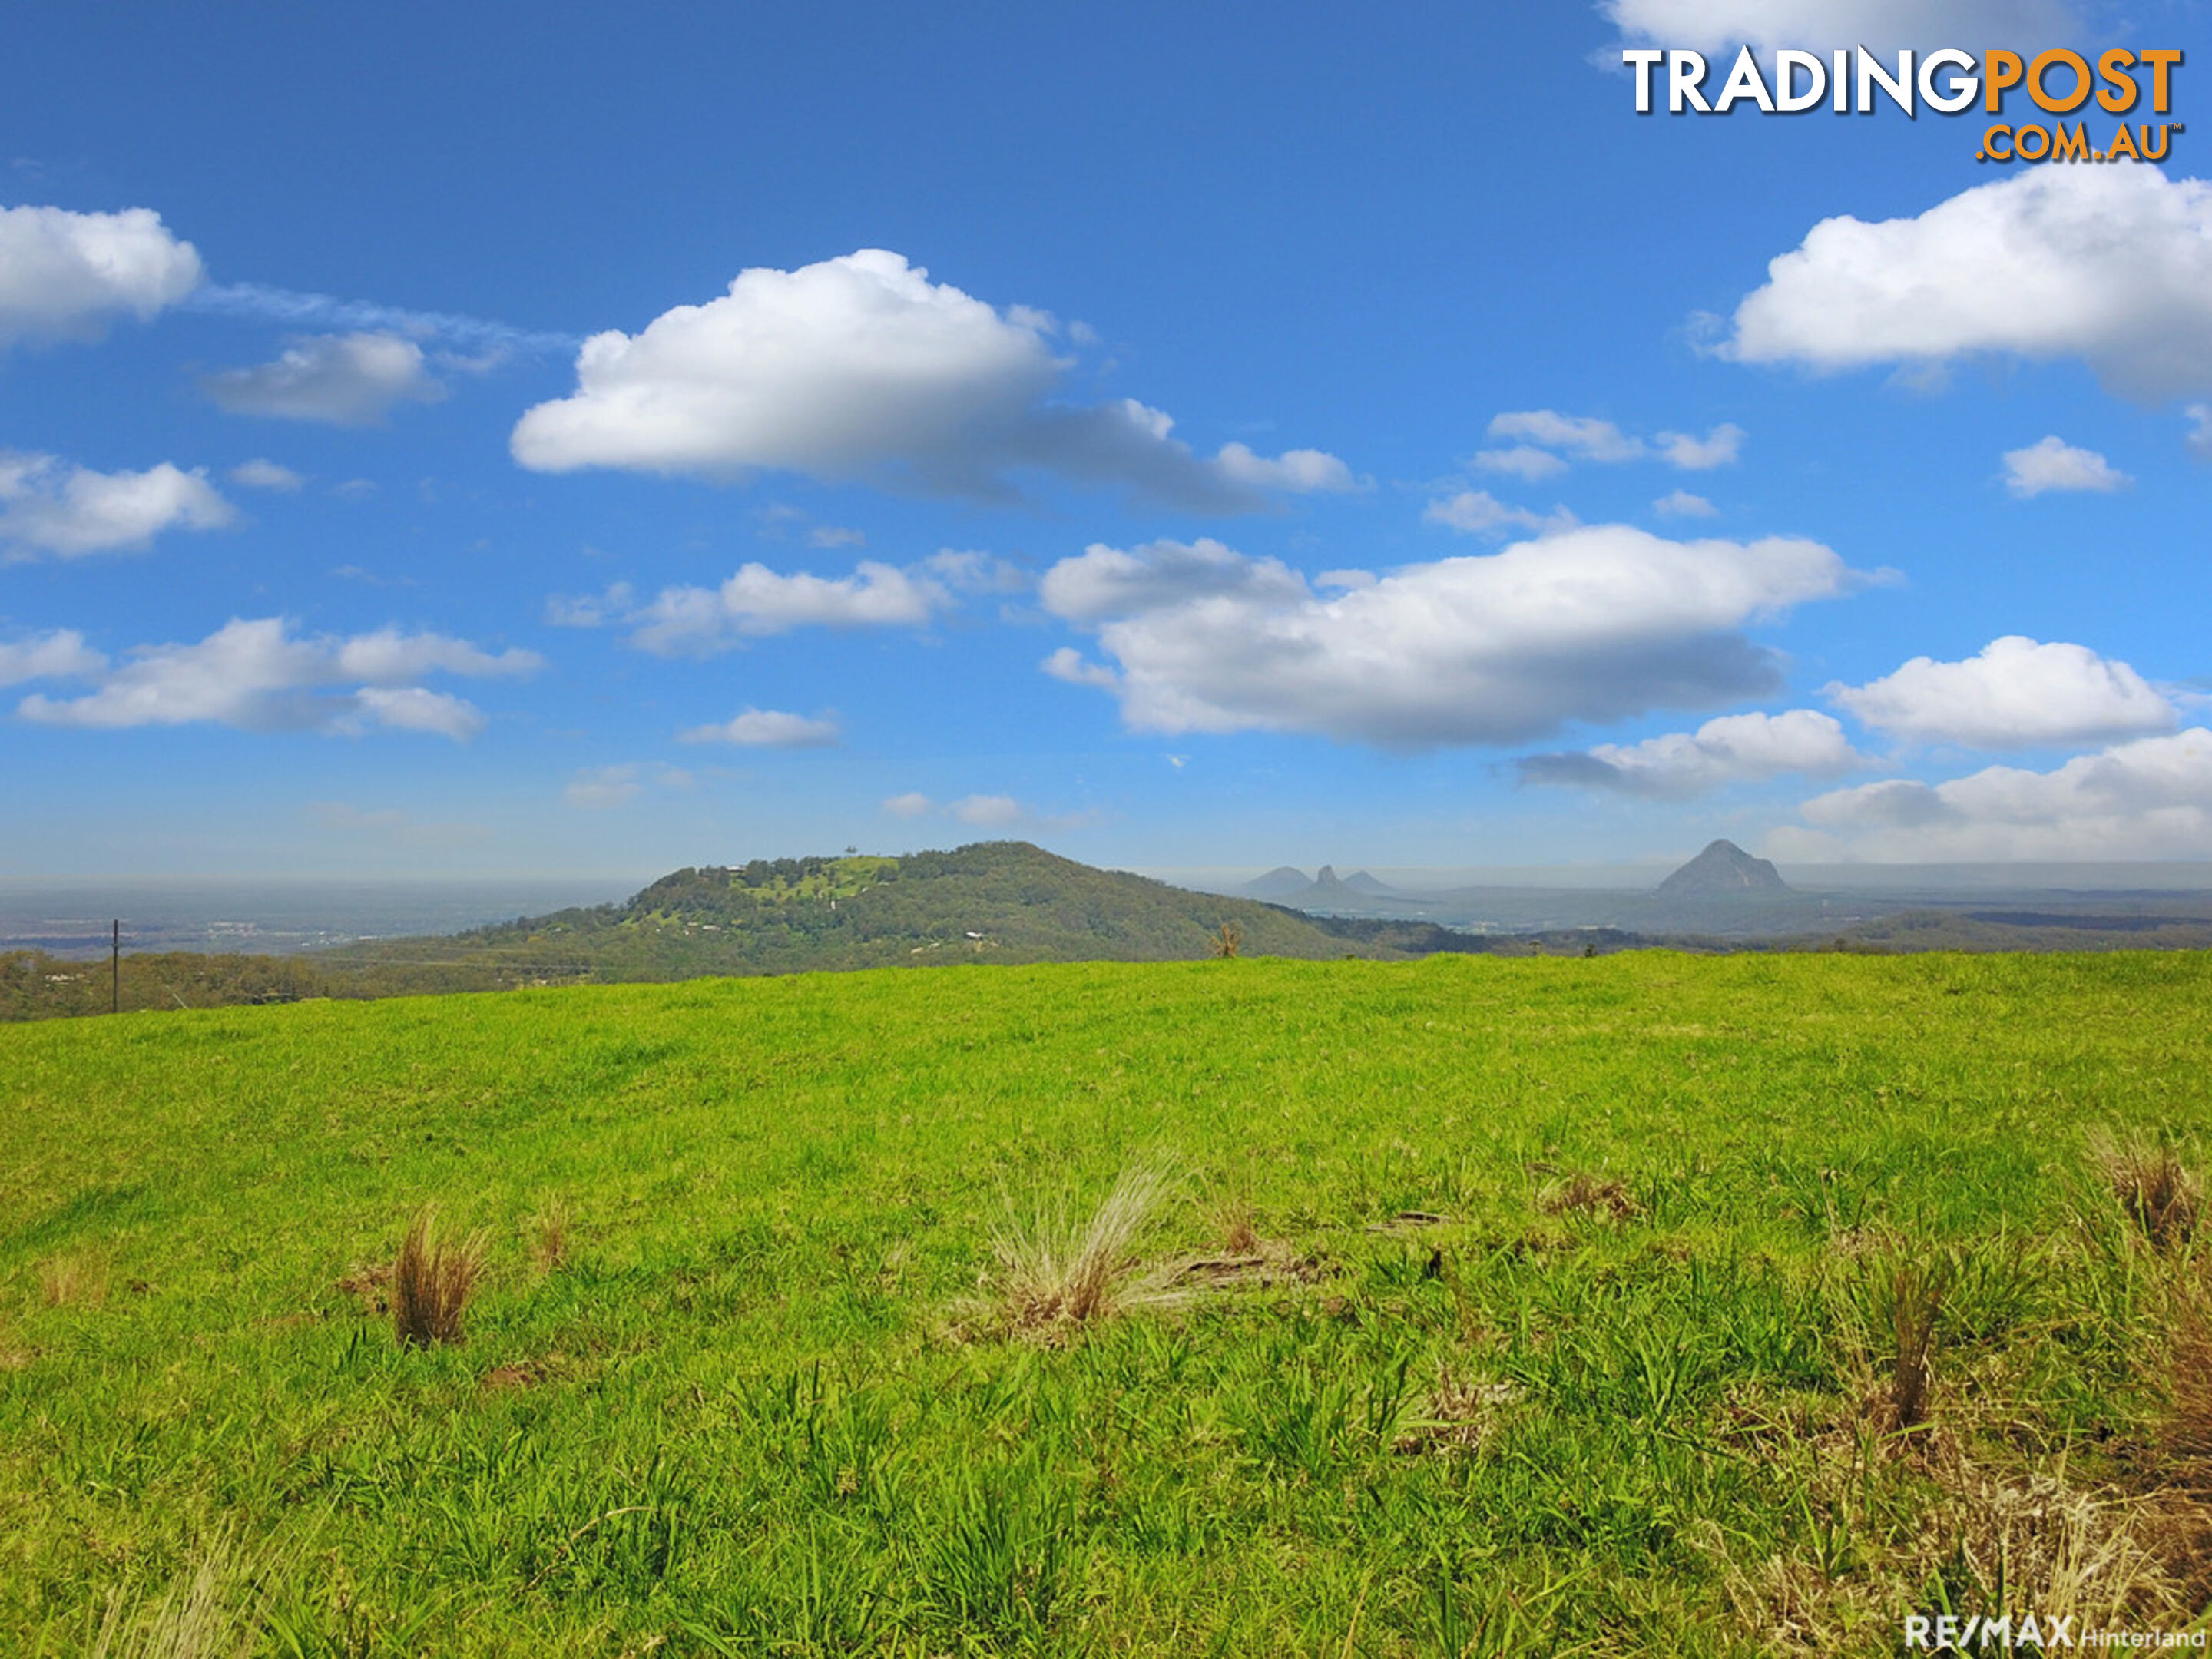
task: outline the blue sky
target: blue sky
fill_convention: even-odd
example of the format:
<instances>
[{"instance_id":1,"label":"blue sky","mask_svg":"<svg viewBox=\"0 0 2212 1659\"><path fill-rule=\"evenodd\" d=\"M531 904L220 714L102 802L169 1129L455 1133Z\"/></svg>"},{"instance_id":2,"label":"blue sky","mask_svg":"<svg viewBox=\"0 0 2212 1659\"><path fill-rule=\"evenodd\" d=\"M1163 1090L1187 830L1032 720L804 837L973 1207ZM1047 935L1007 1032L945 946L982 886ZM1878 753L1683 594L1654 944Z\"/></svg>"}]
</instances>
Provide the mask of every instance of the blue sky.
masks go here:
<instances>
[{"instance_id":1,"label":"blue sky","mask_svg":"<svg viewBox=\"0 0 2212 1659\"><path fill-rule=\"evenodd\" d=\"M1747 40L1769 72L1776 48L2177 50L2169 121L2197 112L2202 1L1619 0L1539 6L673 6L379 9L53 8L15 25L0 183L0 874L623 872L844 848L893 850L1017 834L1101 864L1472 866L1672 860L1721 835L1789 861L2212 857L2205 511L2212 456L2212 192L2185 131L2162 165L1977 162L1986 114L1638 115L1624 46L1700 50L1716 93Z\"/></svg>"}]
</instances>

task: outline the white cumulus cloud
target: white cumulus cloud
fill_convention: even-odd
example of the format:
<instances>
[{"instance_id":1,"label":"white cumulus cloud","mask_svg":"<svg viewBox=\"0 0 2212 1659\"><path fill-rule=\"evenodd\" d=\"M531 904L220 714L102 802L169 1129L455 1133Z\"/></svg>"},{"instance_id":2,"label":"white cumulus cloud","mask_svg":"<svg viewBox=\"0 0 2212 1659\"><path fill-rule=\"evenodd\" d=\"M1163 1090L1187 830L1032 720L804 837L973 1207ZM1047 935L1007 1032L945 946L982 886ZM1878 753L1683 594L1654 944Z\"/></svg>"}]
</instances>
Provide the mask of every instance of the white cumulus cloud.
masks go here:
<instances>
[{"instance_id":1,"label":"white cumulus cloud","mask_svg":"<svg viewBox=\"0 0 2212 1659\"><path fill-rule=\"evenodd\" d=\"M1271 490L1348 489L1358 483L1336 458L1304 449L1270 459L1234 443L1207 460L1171 435L1171 417L1131 399L1079 405L1058 396L1071 364L1054 352L1053 319L1029 308L996 309L884 250L866 249L791 270L750 268L718 299L665 312L634 337L614 330L591 337L578 353L576 392L525 412L509 443L521 465L546 472L603 466L722 479L763 470L981 499L1014 499L1013 474L1038 470L1078 482L1121 485L1172 505L1204 513L1249 510Z\"/></svg>"},{"instance_id":2,"label":"white cumulus cloud","mask_svg":"<svg viewBox=\"0 0 2212 1659\"><path fill-rule=\"evenodd\" d=\"M1081 556L1060 561L1048 571L1039 587L1039 599L1048 611L1066 620L1087 622L1158 610L1214 597L1244 597L1265 604L1297 601L1306 593L1305 578L1277 560L1250 558L1210 538L1189 544L1164 539L1127 551L1095 543Z\"/></svg>"},{"instance_id":3,"label":"white cumulus cloud","mask_svg":"<svg viewBox=\"0 0 2212 1659\"><path fill-rule=\"evenodd\" d=\"M415 342L388 332L309 337L292 341L276 359L264 364L220 372L202 380L203 389L220 407L232 413L359 426L379 423L401 402L434 403L447 396L445 386L428 372L422 350Z\"/></svg>"},{"instance_id":4,"label":"white cumulus cloud","mask_svg":"<svg viewBox=\"0 0 2212 1659\"><path fill-rule=\"evenodd\" d=\"M2007 636L1993 641L1974 658L1952 663L1916 657L1888 676L1856 688L1833 683L1826 689L1827 697L1866 724L1906 740L1990 749L2072 745L2172 731L2179 720L2174 706L2126 663L2106 659L2083 646Z\"/></svg>"},{"instance_id":5,"label":"white cumulus cloud","mask_svg":"<svg viewBox=\"0 0 2212 1659\"><path fill-rule=\"evenodd\" d=\"M1225 443L1214 458L1213 467L1224 479L1260 490L1279 490L1290 493L1352 492L1366 487L1338 457L1314 449L1296 449L1273 459L1260 456L1242 442Z\"/></svg>"},{"instance_id":6,"label":"white cumulus cloud","mask_svg":"<svg viewBox=\"0 0 2212 1659\"><path fill-rule=\"evenodd\" d=\"M1583 786L1645 798L1682 799L1733 783L1761 781L1784 774L1832 775L1867 764L1867 758L1853 749L1838 722L1826 714L1800 709L1775 715L1756 713L1714 719L1691 733L1670 733L1628 745L1601 744L1587 751L1532 756L1516 763L1521 779L1527 783Z\"/></svg>"},{"instance_id":7,"label":"white cumulus cloud","mask_svg":"<svg viewBox=\"0 0 2212 1659\"><path fill-rule=\"evenodd\" d=\"M2113 467L2098 453L2069 445L2052 434L2033 445L2003 453L2007 489L2017 498L2027 499L2051 491L2110 493L2127 487L2134 481Z\"/></svg>"},{"instance_id":8,"label":"white cumulus cloud","mask_svg":"<svg viewBox=\"0 0 2212 1659\"><path fill-rule=\"evenodd\" d=\"M1569 464L1550 451L1522 443L1504 449L1480 451L1471 459L1479 470L1503 473L1533 483L1566 471Z\"/></svg>"},{"instance_id":9,"label":"white cumulus cloud","mask_svg":"<svg viewBox=\"0 0 2212 1659\"><path fill-rule=\"evenodd\" d=\"M1746 432L1734 423L1721 423L1701 439L1688 434L1665 432L1658 434L1654 444L1661 459L1681 471L1705 471L1737 462Z\"/></svg>"},{"instance_id":10,"label":"white cumulus cloud","mask_svg":"<svg viewBox=\"0 0 2212 1659\"><path fill-rule=\"evenodd\" d=\"M1469 534L1503 536L1517 530L1541 535L1571 529L1578 523L1572 514L1560 507L1547 516L1501 501L1485 490L1463 490L1448 497L1432 500L1423 513L1424 520Z\"/></svg>"},{"instance_id":11,"label":"white cumulus cloud","mask_svg":"<svg viewBox=\"0 0 2212 1659\"><path fill-rule=\"evenodd\" d=\"M418 686L386 687L368 686L353 694L359 714L372 723L397 730L427 732L464 742L481 731L485 722L481 711L461 697Z\"/></svg>"},{"instance_id":12,"label":"white cumulus cloud","mask_svg":"<svg viewBox=\"0 0 2212 1659\"><path fill-rule=\"evenodd\" d=\"M307 481L303 476L282 465L265 459L254 459L233 468L228 474L231 481L243 487L285 493L297 492Z\"/></svg>"},{"instance_id":13,"label":"white cumulus cloud","mask_svg":"<svg viewBox=\"0 0 2212 1659\"><path fill-rule=\"evenodd\" d=\"M2122 860L2201 858L2212 844L2212 732L2199 727L2115 745L2097 754L2077 757L2048 773L1999 765L1939 785L1896 779L1824 794L1805 803L1801 813L1811 829L1787 826L1766 838L1770 857L1810 861L1838 859L1889 862Z\"/></svg>"},{"instance_id":14,"label":"white cumulus cloud","mask_svg":"<svg viewBox=\"0 0 2212 1659\"><path fill-rule=\"evenodd\" d=\"M129 313L143 320L189 295L204 278L203 265L191 245L174 238L151 210L133 209L114 213L79 213L51 207L0 208L0 347L24 340L97 338L113 315Z\"/></svg>"},{"instance_id":15,"label":"white cumulus cloud","mask_svg":"<svg viewBox=\"0 0 2212 1659\"><path fill-rule=\"evenodd\" d=\"M1121 678L1113 670L1087 661L1078 650L1071 647L1063 647L1055 650L1040 663L1041 669L1049 676L1068 684L1112 691L1119 691Z\"/></svg>"},{"instance_id":16,"label":"white cumulus cloud","mask_svg":"<svg viewBox=\"0 0 2212 1659\"><path fill-rule=\"evenodd\" d=\"M1487 431L1492 437L1519 441L1508 448L1480 451L1471 459L1476 469L1512 476L1534 483L1566 470L1569 459L1610 465L1654 459L1683 471L1703 471L1733 464L1739 459L1746 432L1733 423L1721 423L1702 438L1686 433L1663 431L1649 441L1599 417L1568 416L1549 409L1504 412L1492 419Z\"/></svg>"},{"instance_id":17,"label":"white cumulus cloud","mask_svg":"<svg viewBox=\"0 0 2212 1659\"><path fill-rule=\"evenodd\" d=\"M1621 525L1571 530L1491 555L1410 566L1324 599L1276 562L1168 542L1127 552L1097 546L1048 572L1040 592L1047 609L1096 630L1100 647L1119 668L1109 685L1131 729L1170 732L1255 729L1304 732L1402 749L1528 741L1572 720L1613 721L1656 708L1706 706L1770 691L1779 680L1774 657L1739 631L1801 603L1844 593L1854 579L1832 550L1804 539L1674 542ZM1055 654L1047 669L1065 680L1105 684L1106 667Z\"/></svg>"},{"instance_id":18,"label":"white cumulus cloud","mask_svg":"<svg viewBox=\"0 0 2212 1659\"><path fill-rule=\"evenodd\" d=\"M678 735L681 742L717 742L750 747L799 748L822 747L836 744L842 732L834 720L810 718L793 713L747 708L730 720L694 727Z\"/></svg>"},{"instance_id":19,"label":"white cumulus cloud","mask_svg":"<svg viewBox=\"0 0 2212 1659\"><path fill-rule=\"evenodd\" d=\"M58 629L9 641L0 641L0 687L37 679L89 677L103 672L108 661L103 654L89 647L80 632L71 629Z\"/></svg>"},{"instance_id":20,"label":"white cumulus cloud","mask_svg":"<svg viewBox=\"0 0 2212 1659\"><path fill-rule=\"evenodd\" d=\"M2192 453L2202 459L2212 459L2212 405L2200 404L2189 406L2185 412L2191 422L2191 428L2185 440L2187 447Z\"/></svg>"},{"instance_id":21,"label":"white cumulus cloud","mask_svg":"<svg viewBox=\"0 0 2212 1659\"><path fill-rule=\"evenodd\" d=\"M1700 519L1717 516L1719 511L1709 499L1689 491L1679 489L1653 502L1654 510L1663 516Z\"/></svg>"},{"instance_id":22,"label":"white cumulus cloud","mask_svg":"<svg viewBox=\"0 0 2212 1659\"><path fill-rule=\"evenodd\" d=\"M933 816L946 817L973 828L1002 832L1018 829L1067 830L1094 823L1097 814L1088 811L1059 814L1040 811L1009 795L975 793L943 805L919 792L909 792L883 800L882 810L892 816L909 821Z\"/></svg>"},{"instance_id":23,"label":"white cumulus cloud","mask_svg":"<svg viewBox=\"0 0 2212 1659\"><path fill-rule=\"evenodd\" d=\"M1602 0L1599 10L1630 40L1708 52L1739 44L1812 49L1855 46L1935 48L1991 40L2039 45L2070 40L2081 21L2079 9L2054 0Z\"/></svg>"},{"instance_id":24,"label":"white cumulus cloud","mask_svg":"<svg viewBox=\"0 0 2212 1659\"><path fill-rule=\"evenodd\" d=\"M1723 354L1746 363L1797 363L1820 371L1887 364L1927 370L1983 353L2038 360L2080 358L2114 392L2151 400L2212 390L2212 183L2169 178L2154 166L2048 167L1966 191L1915 217L1868 222L1845 215L1818 222L1799 248L1771 262L1768 283L1741 302Z\"/></svg>"},{"instance_id":25,"label":"white cumulus cloud","mask_svg":"<svg viewBox=\"0 0 2212 1659\"><path fill-rule=\"evenodd\" d=\"M773 635L803 627L851 628L924 625L953 601L945 586L932 578L877 562L862 561L849 577L827 578L806 573L781 574L757 562L748 562L717 587L671 586L631 614L633 643L659 656L702 655L731 647L744 640Z\"/></svg>"},{"instance_id":26,"label":"white cumulus cloud","mask_svg":"<svg viewBox=\"0 0 2212 1659\"><path fill-rule=\"evenodd\" d=\"M1549 410L1503 412L1492 420L1488 430L1492 437L1516 439L1549 449L1565 451L1584 459L1601 463L1620 463L1642 459L1647 452L1642 440L1625 434L1614 422L1594 417L1568 416Z\"/></svg>"},{"instance_id":27,"label":"white cumulus cloud","mask_svg":"<svg viewBox=\"0 0 2212 1659\"><path fill-rule=\"evenodd\" d=\"M211 529L232 523L235 512L198 469L188 471L165 462L142 471L103 472L69 464L52 455L0 451L0 560L48 554L63 558L146 547L160 533L171 528Z\"/></svg>"},{"instance_id":28,"label":"white cumulus cloud","mask_svg":"<svg viewBox=\"0 0 2212 1659\"><path fill-rule=\"evenodd\" d=\"M412 683L439 671L477 678L529 674L544 665L533 653L514 649L495 655L448 636L387 629L358 636L295 636L283 617L232 620L200 642L137 647L128 663L104 673L95 690L65 700L33 694L18 705L20 717L42 724L112 729L209 722L254 730L294 729L356 733L372 726L431 732L459 740L473 735L484 723L480 711L461 699Z\"/></svg>"},{"instance_id":29,"label":"white cumulus cloud","mask_svg":"<svg viewBox=\"0 0 2212 1659\"><path fill-rule=\"evenodd\" d=\"M1025 591L1034 583L1031 573L1015 563L980 550L945 549L921 561L920 568L956 592L972 594L1009 594Z\"/></svg>"}]
</instances>

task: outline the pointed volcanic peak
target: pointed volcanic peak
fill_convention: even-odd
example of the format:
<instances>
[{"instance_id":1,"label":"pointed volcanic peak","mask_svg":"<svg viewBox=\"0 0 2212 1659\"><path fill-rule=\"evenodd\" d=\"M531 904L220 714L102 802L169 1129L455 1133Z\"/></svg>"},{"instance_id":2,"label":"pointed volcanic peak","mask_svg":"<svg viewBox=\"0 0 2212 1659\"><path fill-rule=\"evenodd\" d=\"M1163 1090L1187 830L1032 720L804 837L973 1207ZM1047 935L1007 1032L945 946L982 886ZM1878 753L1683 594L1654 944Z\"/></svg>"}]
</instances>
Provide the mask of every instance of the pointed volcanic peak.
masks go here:
<instances>
[{"instance_id":1,"label":"pointed volcanic peak","mask_svg":"<svg viewBox=\"0 0 2212 1659\"><path fill-rule=\"evenodd\" d=\"M1753 857L1724 838L1714 842L1659 884L1656 893L1669 897L1786 894L1792 891L1771 861Z\"/></svg>"},{"instance_id":2,"label":"pointed volcanic peak","mask_svg":"<svg viewBox=\"0 0 2212 1659\"><path fill-rule=\"evenodd\" d=\"M1341 884L1345 889L1370 897L1386 898L1398 896L1395 890L1365 871L1362 871L1342 879Z\"/></svg>"},{"instance_id":3,"label":"pointed volcanic peak","mask_svg":"<svg viewBox=\"0 0 2212 1659\"><path fill-rule=\"evenodd\" d=\"M1387 895L1389 890L1366 872L1358 872L1348 878L1340 878L1333 866L1324 865L1318 870L1308 896L1317 899L1347 895L1367 896Z\"/></svg>"},{"instance_id":4,"label":"pointed volcanic peak","mask_svg":"<svg viewBox=\"0 0 2212 1659\"><path fill-rule=\"evenodd\" d=\"M1289 866L1280 866L1244 884L1240 890L1243 895L1263 901L1275 901L1306 892L1313 884L1311 879L1301 871Z\"/></svg>"}]
</instances>

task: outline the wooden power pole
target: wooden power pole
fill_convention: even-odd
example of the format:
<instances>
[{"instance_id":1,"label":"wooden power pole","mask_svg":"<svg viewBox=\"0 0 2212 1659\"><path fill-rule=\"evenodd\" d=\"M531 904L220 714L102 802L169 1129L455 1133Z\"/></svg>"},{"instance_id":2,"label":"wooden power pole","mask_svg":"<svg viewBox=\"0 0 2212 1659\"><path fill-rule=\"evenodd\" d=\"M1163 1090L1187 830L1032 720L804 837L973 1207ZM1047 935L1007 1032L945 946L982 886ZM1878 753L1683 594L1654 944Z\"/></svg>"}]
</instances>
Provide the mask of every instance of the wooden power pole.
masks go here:
<instances>
[{"instance_id":1,"label":"wooden power pole","mask_svg":"<svg viewBox=\"0 0 2212 1659\"><path fill-rule=\"evenodd\" d=\"M112 925L111 959L111 1012L119 1012L119 947L120 944L119 919L114 919Z\"/></svg>"}]
</instances>

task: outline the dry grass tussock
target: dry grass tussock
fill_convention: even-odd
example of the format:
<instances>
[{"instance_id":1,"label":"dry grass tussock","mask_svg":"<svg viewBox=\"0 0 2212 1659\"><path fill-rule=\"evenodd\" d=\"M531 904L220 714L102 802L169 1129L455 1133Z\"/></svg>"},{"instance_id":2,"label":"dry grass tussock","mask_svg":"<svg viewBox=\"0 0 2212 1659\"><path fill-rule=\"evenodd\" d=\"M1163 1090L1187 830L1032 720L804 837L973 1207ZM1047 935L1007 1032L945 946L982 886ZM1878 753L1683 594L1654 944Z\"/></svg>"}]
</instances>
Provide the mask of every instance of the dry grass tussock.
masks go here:
<instances>
[{"instance_id":1,"label":"dry grass tussock","mask_svg":"<svg viewBox=\"0 0 2212 1659\"><path fill-rule=\"evenodd\" d=\"M98 1307L105 1302L108 1288L106 1267L95 1258L80 1255L53 1257L39 1264L38 1273L41 1298L47 1307L81 1305Z\"/></svg>"},{"instance_id":2,"label":"dry grass tussock","mask_svg":"<svg viewBox=\"0 0 2212 1659\"><path fill-rule=\"evenodd\" d=\"M1249 1194L1239 1188L1221 1191L1205 1208L1203 1221L1222 1252L1232 1255L1250 1255L1259 1252L1262 1242L1257 1230L1256 1215Z\"/></svg>"},{"instance_id":3,"label":"dry grass tussock","mask_svg":"<svg viewBox=\"0 0 2212 1659\"><path fill-rule=\"evenodd\" d=\"M258 1649L255 1633L264 1609L264 1593L254 1589L254 1574L241 1564L231 1539L222 1536L166 1586L142 1586L134 1596L121 1589L111 1593L90 1652L93 1659L243 1659Z\"/></svg>"},{"instance_id":4,"label":"dry grass tussock","mask_svg":"<svg viewBox=\"0 0 2212 1659\"><path fill-rule=\"evenodd\" d=\"M1171 1284L1176 1272L1172 1266L1144 1269L1135 1252L1136 1242L1174 1185L1164 1167L1155 1164L1131 1166L1088 1218L1069 1216L1064 1200L1048 1208L1041 1202L1025 1217L1008 1203L1006 1218L991 1240L1001 1271L995 1313L1012 1329L1050 1340L1141 1306L1170 1304L1183 1298Z\"/></svg>"},{"instance_id":5,"label":"dry grass tussock","mask_svg":"<svg viewBox=\"0 0 2212 1659\"><path fill-rule=\"evenodd\" d=\"M1550 1215L1575 1214L1600 1215L1616 1221L1633 1219L1642 1210L1627 1186L1618 1179L1580 1171L1547 1188L1539 1199L1540 1207Z\"/></svg>"},{"instance_id":6,"label":"dry grass tussock","mask_svg":"<svg viewBox=\"0 0 2212 1659\"><path fill-rule=\"evenodd\" d=\"M2202 1200L2199 1187L2172 1147L2104 1136L2093 1142L2092 1153L2121 1207L2153 1249L2163 1252L2185 1247L2193 1237Z\"/></svg>"},{"instance_id":7,"label":"dry grass tussock","mask_svg":"<svg viewBox=\"0 0 2212 1659\"><path fill-rule=\"evenodd\" d=\"M2063 1474L1999 1476L1985 1469L1957 1463L1941 1471L1941 1498L1922 1516L1916 1534L1880 1541L1848 1495L1853 1482L1839 1467L1832 1483L1839 1496L1808 1512L1808 1548L1747 1564L1728 1559L1718 1538L1723 1595L1740 1621L1761 1632L1766 1650L1808 1655L1887 1648L1904 1612L1933 1609L1899 1607L1882 1583L1948 1582L1970 1610L2034 1610L2042 1620L2073 1618L2078 1628L2182 1626L2195 1614L2191 1597L2160 1559L2158 1512L2152 1505L2071 1486Z\"/></svg>"},{"instance_id":8,"label":"dry grass tussock","mask_svg":"<svg viewBox=\"0 0 2212 1659\"><path fill-rule=\"evenodd\" d=\"M1929 1423L1929 1402L1934 1386L1937 1325L1950 1276L1947 1264L1905 1263L1895 1267L1889 1287L1889 1317L1894 1343L1887 1399L1889 1429L1900 1433L1917 1433Z\"/></svg>"},{"instance_id":9,"label":"dry grass tussock","mask_svg":"<svg viewBox=\"0 0 2212 1659\"><path fill-rule=\"evenodd\" d=\"M1436 1387L1429 1392L1419 1416L1401 1424L1392 1449L1404 1456L1433 1452L1472 1451L1479 1448L1497 1425L1502 1413L1522 1397L1516 1384L1500 1381L1480 1381L1457 1376L1448 1364L1441 1369Z\"/></svg>"},{"instance_id":10,"label":"dry grass tussock","mask_svg":"<svg viewBox=\"0 0 2212 1659\"><path fill-rule=\"evenodd\" d=\"M2172 1474L2188 1487L2212 1496L2212 1288L2194 1279L2179 1289L2172 1317L2167 1359L2168 1408L2161 1439Z\"/></svg>"},{"instance_id":11,"label":"dry grass tussock","mask_svg":"<svg viewBox=\"0 0 2212 1659\"><path fill-rule=\"evenodd\" d=\"M532 1237L530 1251L532 1261L543 1272L550 1273L562 1267L566 1261L569 1226L573 1217L565 1200L556 1196L541 1205L530 1223Z\"/></svg>"},{"instance_id":12,"label":"dry grass tussock","mask_svg":"<svg viewBox=\"0 0 2212 1659\"><path fill-rule=\"evenodd\" d=\"M485 1269L488 1245L481 1231L455 1242L438 1236L434 1206L424 1206L410 1224L392 1268L390 1298L395 1333L401 1346L422 1347L462 1341L464 1311Z\"/></svg>"},{"instance_id":13,"label":"dry grass tussock","mask_svg":"<svg viewBox=\"0 0 2212 1659\"><path fill-rule=\"evenodd\" d=\"M1992 1595L2001 1586L2007 1603L2058 1617L2075 1615L2084 1627L2187 1620L2194 1613L2151 1546L2159 1519L2153 1507L2073 1488L2064 1481L2063 1464L2057 1472L2004 1480L1984 1478L1954 1490L1945 1529L1954 1533L1959 1557Z\"/></svg>"}]
</instances>

